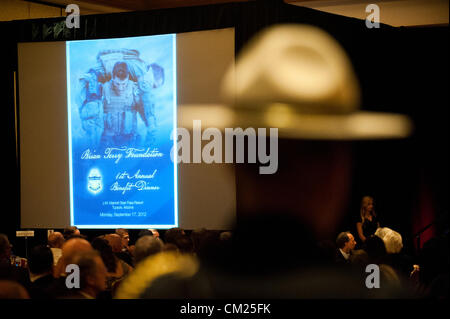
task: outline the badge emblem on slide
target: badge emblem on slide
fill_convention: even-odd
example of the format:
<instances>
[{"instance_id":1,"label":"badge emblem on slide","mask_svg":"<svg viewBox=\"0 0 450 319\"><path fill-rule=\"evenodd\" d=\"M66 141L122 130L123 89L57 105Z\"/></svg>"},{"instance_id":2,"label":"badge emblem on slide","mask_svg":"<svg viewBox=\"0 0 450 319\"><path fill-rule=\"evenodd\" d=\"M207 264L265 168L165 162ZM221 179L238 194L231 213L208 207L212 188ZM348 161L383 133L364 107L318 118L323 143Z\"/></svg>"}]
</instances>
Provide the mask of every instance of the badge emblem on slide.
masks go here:
<instances>
[{"instance_id":1,"label":"badge emblem on slide","mask_svg":"<svg viewBox=\"0 0 450 319\"><path fill-rule=\"evenodd\" d=\"M93 194L98 194L102 189L103 188L102 183L102 176L100 172L97 168L92 168L89 173L88 176L88 183L87 187L89 192Z\"/></svg>"}]
</instances>

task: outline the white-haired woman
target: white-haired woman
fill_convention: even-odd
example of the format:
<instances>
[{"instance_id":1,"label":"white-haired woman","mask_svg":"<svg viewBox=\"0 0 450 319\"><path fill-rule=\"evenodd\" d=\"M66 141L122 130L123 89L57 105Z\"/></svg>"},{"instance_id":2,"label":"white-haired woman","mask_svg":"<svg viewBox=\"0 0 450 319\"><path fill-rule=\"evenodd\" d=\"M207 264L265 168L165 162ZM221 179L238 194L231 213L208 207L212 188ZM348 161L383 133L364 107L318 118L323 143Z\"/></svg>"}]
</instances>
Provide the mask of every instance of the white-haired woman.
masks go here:
<instances>
[{"instance_id":1,"label":"white-haired woman","mask_svg":"<svg viewBox=\"0 0 450 319\"><path fill-rule=\"evenodd\" d=\"M418 271L419 267L418 265L413 264L413 259L402 251L403 247L403 243L401 234L387 227L378 228L375 235L381 238L385 245L387 254L386 259L386 263L393 267L395 270L405 278L409 278L413 271Z\"/></svg>"}]
</instances>

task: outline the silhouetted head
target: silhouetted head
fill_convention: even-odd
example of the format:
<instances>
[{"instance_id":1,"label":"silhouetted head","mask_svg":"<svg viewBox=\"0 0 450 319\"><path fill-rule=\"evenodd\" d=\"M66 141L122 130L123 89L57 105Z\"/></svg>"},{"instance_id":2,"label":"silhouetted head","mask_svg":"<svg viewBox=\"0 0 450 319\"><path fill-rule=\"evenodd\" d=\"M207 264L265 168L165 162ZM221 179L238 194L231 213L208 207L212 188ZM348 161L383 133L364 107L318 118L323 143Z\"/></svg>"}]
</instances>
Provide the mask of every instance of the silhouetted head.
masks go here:
<instances>
[{"instance_id":1,"label":"silhouetted head","mask_svg":"<svg viewBox=\"0 0 450 319\"><path fill-rule=\"evenodd\" d=\"M183 229L178 227L176 227L167 230L164 235L164 239L165 243L171 243L176 244L175 241L176 237L185 235L185 233Z\"/></svg>"},{"instance_id":2,"label":"silhouetted head","mask_svg":"<svg viewBox=\"0 0 450 319\"><path fill-rule=\"evenodd\" d=\"M8 238L5 234L0 234L0 261L2 261L10 258L11 250L11 245Z\"/></svg>"},{"instance_id":3,"label":"silhouetted head","mask_svg":"<svg viewBox=\"0 0 450 319\"><path fill-rule=\"evenodd\" d=\"M160 240L155 237L151 236L144 236L140 238L139 238L136 243L134 253L134 258L135 264L137 264L144 259L149 256L157 253L163 250L164 245L161 240Z\"/></svg>"},{"instance_id":4,"label":"silhouetted head","mask_svg":"<svg viewBox=\"0 0 450 319\"><path fill-rule=\"evenodd\" d=\"M70 237L74 235L80 235L80 233L79 229L75 226L71 226L69 227L64 229L63 235L66 240Z\"/></svg>"},{"instance_id":5,"label":"silhouetted head","mask_svg":"<svg viewBox=\"0 0 450 319\"><path fill-rule=\"evenodd\" d=\"M365 244L365 251L366 251L371 262L377 264L381 262L385 258L386 254L386 248L384 243L382 239L377 236L373 235L366 239Z\"/></svg>"},{"instance_id":6,"label":"silhouetted head","mask_svg":"<svg viewBox=\"0 0 450 319\"><path fill-rule=\"evenodd\" d=\"M254 214L250 216L239 217L230 242L226 241L221 241L219 232L209 246L209 257L212 262L222 263L233 271L247 274L266 273L295 269L300 266L313 266L323 261L317 248L316 240L310 230L291 215L278 212L262 212L258 215ZM270 234L264 231L270 228Z\"/></svg>"},{"instance_id":7,"label":"silhouetted head","mask_svg":"<svg viewBox=\"0 0 450 319\"><path fill-rule=\"evenodd\" d=\"M51 273L53 269L53 255L50 248L44 245L38 245L32 249L29 257L28 264L29 269L31 273L36 275L48 273Z\"/></svg>"},{"instance_id":8,"label":"silhouetted head","mask_svg":"<svg viewBox=\"0 0 450 319\"><path fill-rule=\"evenodd\" d=\"M239 200L239 214L249 216L263 212L274 212L286 214L299 223L304 224L318 240L333 238L337 232L337 228L345 215L348 201L351 180L352 160L351 147L350 143L339 141L314 141L279 139L278 144L278 171L271 175L261 175L257 164L236 164L237 196Z\"/></svg>"},{"instance_id":9,"label":"silhouetted head","mask_svg":"<svg viewBox=\"0 0 450 319\"><path fill-rule=\"evenodd\" d=\"M104 264L109 272L114 273L116 270L116 258L113 252L112 248L109 243L106 239L100 237L96 237L92 242L92 247L97 251L98 251L102 259Z\"/></svg>"},{"instance_id":10,"label":"silhouetted head","mask_svg":"<svg viewBox=\"0 0 450 319\"><path fill-rule=\"evenodd\" d=\"M105 236L105 238L108 242L111 247L112 247L112 251L115 253L118 253L122 251L122 240L120 236L116 234L109 234Z\"/></svg>"},{"instance_id":11,"label":"silhouetted head","mask_svg":"<svg viewBox=\"0 0 450 319\"><path fill-rule=\"evenodd\" d=\"M138 239L144 236L153 236L153 234L150 230L147 229L139 231L138 235Z\"/></svg>"}]
</instances>

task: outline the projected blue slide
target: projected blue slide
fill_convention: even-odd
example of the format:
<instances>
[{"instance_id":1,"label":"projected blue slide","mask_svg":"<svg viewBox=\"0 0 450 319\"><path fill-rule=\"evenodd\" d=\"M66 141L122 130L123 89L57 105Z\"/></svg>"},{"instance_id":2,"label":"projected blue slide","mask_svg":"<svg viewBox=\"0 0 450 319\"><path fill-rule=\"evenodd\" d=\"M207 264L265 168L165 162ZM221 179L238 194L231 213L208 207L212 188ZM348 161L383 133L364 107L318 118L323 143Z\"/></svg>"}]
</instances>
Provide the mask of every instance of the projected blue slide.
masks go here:
<instances>
[{"instance_id":1,"label":"projected blue slide","mask_svg":"<svg viewBox=\"0 0 450 319\"><path fill-rule=\"evenodd\" d=\"M175 142L171 137L172 131L176 129L176 36L172 34L129 38L76 41L69 41L66 45L68 104L71 217L71 224L83 228L169 228L178 226L177 205L177 169L169 154Z\"/></svg>"}]
</instances>

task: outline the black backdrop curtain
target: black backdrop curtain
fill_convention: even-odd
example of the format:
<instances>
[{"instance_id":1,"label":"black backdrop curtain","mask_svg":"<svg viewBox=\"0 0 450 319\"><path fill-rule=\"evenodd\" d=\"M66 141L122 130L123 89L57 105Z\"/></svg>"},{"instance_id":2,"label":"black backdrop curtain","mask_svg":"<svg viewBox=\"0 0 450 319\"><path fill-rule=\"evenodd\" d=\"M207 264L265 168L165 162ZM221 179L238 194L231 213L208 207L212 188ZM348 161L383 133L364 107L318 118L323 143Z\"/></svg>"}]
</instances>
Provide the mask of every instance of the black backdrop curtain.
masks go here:
<instances>
[{"instance_id":1,"label":"black backdrop curtain","mask_svg":"<svg viewBox=\"0 0 450 319\"><path fill-rule=\"evenodd\" d=\"M350 56L362 88L362 108L368 110L399 112L412 116L416 126L416 133L412 139L402 144L389 144L391 154L377 152L377 145L363 146L356 152L357 163L354 181L354 193L348 219L343 227L352 224L354 215L358 210L360 196L369 193L378 197L378 202L386 212L393 212L388 219L392 227L411 234L411 217L420 205L413 200L423 182L428 183L432 190L434 201L440 210L448 211L448 39L448 27L406 28L396 28L382 24L379 29L367 29L363 20L344 17L286 4L281 1L252 1L247 2L125 13L81 16L80 29L66 29L65 18L40 19L5 22L0 23L2 42L0 53L0 90L3 109L2 124L2 156L5 174L2 183L3 204L0 231L14 239L15 230L20 229L19 196L19 172L16 154L14 73L17 69L17 43L35 41L61 41L134 36L195 31L221 28L234 27L236 53L257 32L267 26L277 23L303 23L317 26L328 32L338 40ZM386 182L386 177L401 181L397 183ZM388 161L396 157L394 168Z\"/></svg>"}]
</instances>

